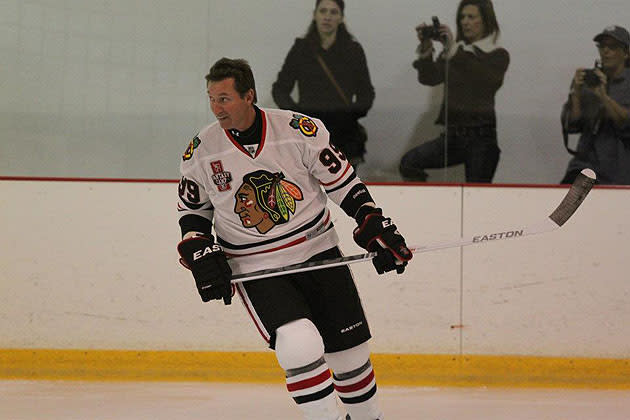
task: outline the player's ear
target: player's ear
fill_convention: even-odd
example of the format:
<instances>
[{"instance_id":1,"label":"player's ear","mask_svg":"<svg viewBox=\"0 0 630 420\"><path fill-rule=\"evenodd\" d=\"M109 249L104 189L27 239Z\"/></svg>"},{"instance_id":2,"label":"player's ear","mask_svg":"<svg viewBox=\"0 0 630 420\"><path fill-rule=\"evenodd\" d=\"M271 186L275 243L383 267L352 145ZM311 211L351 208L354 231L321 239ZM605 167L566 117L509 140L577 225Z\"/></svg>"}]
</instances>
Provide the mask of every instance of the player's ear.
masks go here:
<instances>
[{"instance_id":1,"label":"player's ear","mask_svg":"<svg viewBox=\"0 0 630 420\"><path fill-rule=\"evenodd\" d=\"M250 88L246 93L245 96L245 100L250 103L252 104L255 103L255 90Z\"/></svg>"}]
</instances>

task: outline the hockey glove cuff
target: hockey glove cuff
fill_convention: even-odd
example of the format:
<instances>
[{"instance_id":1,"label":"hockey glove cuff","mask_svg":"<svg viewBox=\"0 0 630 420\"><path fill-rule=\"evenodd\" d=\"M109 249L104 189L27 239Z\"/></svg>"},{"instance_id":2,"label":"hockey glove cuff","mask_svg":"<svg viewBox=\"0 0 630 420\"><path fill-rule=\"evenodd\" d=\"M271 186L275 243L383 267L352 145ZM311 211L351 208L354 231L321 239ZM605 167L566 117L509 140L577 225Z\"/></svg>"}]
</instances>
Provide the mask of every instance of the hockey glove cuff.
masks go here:
<instances>
[{"instance_id":1,"label":"hockey glove cuff","mask_svg":"<svg viewBox=\"0 0 630 420\"><path fill-rule=\"evenodd\" d=\"M223 299L225 305L230 305L233 293L233 289L231 284L232 270L228 264L226 256L219 244L215 244L213 238L204 236L196 236L180 242L177 247L179 253L181 257L180 261L183 265L191 270L198 290L203 302L207 302L214 299Z\"/></svg>"},{"instance_id":2,"label":"hockey glove cuff","mask_svg":"<svg viewBox=\"0 0 630 420\"><path fill-rule=\"evenodd\" d=\"M381 209L368 206L362 206L359 210L356 216L358 227L354 229L353 236L356 243L363 248L370 252L378 252L372 261L379 275L394 270L399 274L403 273L408 262L413 256L411 252L407 247L404 239L390 219L383 217Z\"/></svg>"}]
</instances>

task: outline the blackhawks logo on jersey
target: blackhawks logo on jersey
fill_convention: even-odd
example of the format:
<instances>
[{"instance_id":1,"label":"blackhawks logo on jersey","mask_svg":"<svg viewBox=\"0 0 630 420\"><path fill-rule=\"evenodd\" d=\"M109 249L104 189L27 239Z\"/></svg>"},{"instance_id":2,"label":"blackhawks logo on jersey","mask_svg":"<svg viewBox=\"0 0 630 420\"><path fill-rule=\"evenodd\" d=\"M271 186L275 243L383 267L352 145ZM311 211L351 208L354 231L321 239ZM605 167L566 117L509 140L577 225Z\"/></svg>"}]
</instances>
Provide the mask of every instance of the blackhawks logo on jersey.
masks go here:
<instances>
[{"instance_id":1,"label":"blackhawks logo on jersey","mask_svg":"<svg viewBox=\"0 0 630 420\"><path fill-rule=\"evenodd\" d=\"M263 170L259 170L248 174L243 177L243 183L238 189L235 195L235 204L234 211L239 217L243 226L247 228L256 228L259 233L266 233L276 225L288 222L296 210L296 202L303 200L303 193L297 185L284 179L284 175L280 172L273 173Z\"/></svg>"},{"instance_id":2,"label":"blackhawks logo on jersey","mask_svg":"<svg viewBox=\"0 0 630 420\"><path fill-rule=\"evenodd\" d=\"M182 157L183 160L186 161L192 158L194 151L199 145L201 141L196 135L191 141L187 148L186 149Z\"/></svg>"},{"instance_id":3,"label":"blackhawks logo on jersey","mask_svg":"<svg viewBox=\"0 0 630 420\"><path fill-rule=\"evenodd\" d=\"M293 118L288 125L295 129L299 129L301 133L308 137L315 137L318 130L317 125L313 121L313 120L305 116L297 114L293 114Z\"/></svg>"}]
</instances>

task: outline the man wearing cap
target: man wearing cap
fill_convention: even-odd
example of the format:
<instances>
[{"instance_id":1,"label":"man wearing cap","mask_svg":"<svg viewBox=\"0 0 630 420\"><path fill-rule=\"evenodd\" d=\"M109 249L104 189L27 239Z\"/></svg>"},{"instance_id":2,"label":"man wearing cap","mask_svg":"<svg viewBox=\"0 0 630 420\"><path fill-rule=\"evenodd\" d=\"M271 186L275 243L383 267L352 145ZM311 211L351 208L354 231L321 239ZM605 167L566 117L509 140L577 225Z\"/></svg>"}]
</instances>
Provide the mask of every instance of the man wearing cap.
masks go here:
<instances>
[{"instance_id":1,"label":"man wearing cap","mask_svg":"<svg viewBox=\"0 0 630 420\"><path fill-rule=\"evenodd\" d=\"M599 184L619 184L630 185L630 33L624 28L616 25L607 27L593 39L597 46L601 64L592 69L580 68L576 70L572 83L568 101L564 104L562 112L563 130L565 134L565 144L570 153L574 155L569 164L561 183L571 183L583 168L593 168L598 175ZM576 150L569 149L567 139L568 133L581 133Z\"/></svg>"}]
</instances>

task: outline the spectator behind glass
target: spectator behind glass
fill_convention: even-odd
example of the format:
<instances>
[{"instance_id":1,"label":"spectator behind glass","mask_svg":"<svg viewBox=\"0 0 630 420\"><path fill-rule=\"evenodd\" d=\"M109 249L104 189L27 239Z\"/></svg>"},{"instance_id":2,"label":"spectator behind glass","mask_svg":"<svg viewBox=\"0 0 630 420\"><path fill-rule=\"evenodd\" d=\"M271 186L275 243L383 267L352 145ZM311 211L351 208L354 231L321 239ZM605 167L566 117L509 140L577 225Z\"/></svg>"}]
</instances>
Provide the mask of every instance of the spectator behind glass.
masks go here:
<instances>
[{"instance_id":1,"label":"spectator behind glass","mask_svg":"<svg viewBox=\"0 0 630 420\"><path fill-rule=\"evenodd\" d=\"M568 150L575 155L569 162L567 170L561 183L571 183L583 168L592 168L596 173L600 184L630 184L630 35L625 28L618 26L609 26L594 38L599 52L601 68L590 69L578 68L574 75L568 101L564 104L562 112L563 129L566 137L566 133L581 133L576 152Z\"/></svg>"},{"instance_id":2,"label":"spectator behind glass","mask_svg":"<svg viewBox=\"0 0 630 420\"><path fill-rule=\"evenodd\" d=\"M465 163L466 182L491 182L498 163L500 152L497 142L495 104L495 94L501 86L510 60L508 51L496 44L500 31L491 0L461 0L457 10L457 37L454 43L452 31L446 24L440 24L438 42L443 43L443 50L435 62L433 58L434 51L433 40L422 35L426 24L420 24L416 29L420 44L418 48L419 58L412 64L418 70L418 79L421 84L431 86L445 83L445 93L443 103L436 124L445 125L444 131L439 137L424 143L407 152L401 159L400 172L405 180L424 181L428 178L424 168L439 168Z\"/></svg>"},{"instance_id":3,"label":"spectator behind glass","mask_svg":"<svg viewBox=\"0 0 630 420\"><path fill-rule=\"evenodd\" d=\"M330 140L341 149L354 166L363 161L365 150L366 133L356 120L365 116L373 103L375 95L371 81L364 52L361 46L348 31L344 22L344 11L345 5L343 0L317 0L312 21L304 38L297 38L287 56L275 82L272 87L272 95L279 108L292 110L321 119L330 132ZM299 98L296 104L290 95L297 82Z\"/></svg>"}]
</instances>

